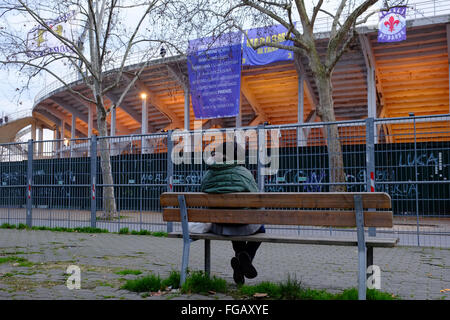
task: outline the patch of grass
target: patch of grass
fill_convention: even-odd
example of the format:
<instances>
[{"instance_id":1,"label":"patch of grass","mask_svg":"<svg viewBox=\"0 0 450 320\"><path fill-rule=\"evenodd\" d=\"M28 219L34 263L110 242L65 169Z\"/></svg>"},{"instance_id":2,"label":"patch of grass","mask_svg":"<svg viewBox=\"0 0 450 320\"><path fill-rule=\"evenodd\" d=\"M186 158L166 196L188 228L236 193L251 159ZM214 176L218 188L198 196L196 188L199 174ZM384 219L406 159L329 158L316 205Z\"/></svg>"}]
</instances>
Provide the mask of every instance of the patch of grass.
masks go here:
<instances>
[{"instance_id":1,"label":"patch of grass","mask_svg":"<svg viewBox=\"0 0 450 320\"><path fill-rule=\"evenodd\" d=\"M114 287L111 283L105 282L100 280L99 279L96 283L97 286L110 287Z\"/></svg>"},{"instance_id":2,"label":"patch of grass","mask_svg":"<svg viewBox=\"0 0 450 320\"><path fill-rule=\"evenodd\" d=\"M128 274L139 275L143 273L139 270L132 270L127 269L123 270L116 272L116 274L121 275L130 275Z\"/></svg>"},{"instance_id":3,"label":"patch of grass","mask_svg":"<svg viewBox=\"0 0 450 320\"><path fill-rule=\"evenodd\" d=\"M168 233L159 231L158 232L154 232L146 230L141 230L139 231L135 230L129 231L129 229L127 228L123 228L119 230L119 234L123 234L140 235L146 235L158 237L167 237Z\"/></svg>"},{"instance_id":4,"label":"patch of grass","mask_svg":"<svg viewBox=\"0 0 450 320\"><path fill-rule=\"evenodd\" d=\"M152 232L151 235L155 237L167 237L168 235L168 233L166 232Z\"/></svg>"},{"instance_id":5,"label":"patch of grass","mask_svg":"<svg viewBox=\"0 0 450 320\"><path fill-rule=\"evenodd\" d=\"M224 293L227 291L227 284L225 280L217 277L216 276L210 277L202 271L195 271L187 277L185 282L181 288L181 293L197 293L204 294L209 292L207 291L212 291Z\"/></svg>"},{"instance_id":6,"label":"patch of grass","mask_svg":"<svg viewBox=\"0 0 450 320\"><path fill-rule=\"evenodd\" d=\"M175 289L179 288L180 280L180 272L176 271L171 271L168 278L167 278L162 281L162 285L164 288L167 287L172 287L170 288Z\"/></svg>"},{"instance_id":7,"label":"patch of grass","mask_svg":"<svg viewBox=\"0 0 450 320\"><path fill-rule=\"evenodd\" d=\"M24 224L14 225L9 224L5 223L0 226L0 228L25 230L23 229L30 230L48 231L69 232L90 233L108 233L109 231L105 229L96 228L88 227L77 227L75 228L57 227L35 226L29 227Z\"/></svg>"},{"instance_id":8,"label":"patch of grass","mask_svg":"<svg viewBox=\"0 0 450 320\"><path fill-rule=\"evenodd\" d=\"M23 262L19 262L19 266L22 267L31 267L35 265L36 264L30 261L21 261Z\"/></svg>"},{"instance_id":9,"label":"patch of grass","mask_svg":"<svg viewBox=\"0 0 450 320\"><path fill-rule=\"evenodd\" d=\"M150 275L136 279L132 280L128 280L121 288L129 291L141 293L139 292L145 292L156 291L161 290L162 286L162 281L159 275L155 275L151 274Z\"/></svg>"},{"instance_id":10,"label":"patch of grass","mask_svg":"<svg viewBox=\"0 0 450 320\"><path fill-rule=\"evenodd\" d=\"M106 229L97 228L89 227L80 227L72 229L76 232L85 233L108 233L110 232Z\"/></svg>"},{"instance_id":11,"label":"patch of grass","mask_svg":"<svg viewBox=\"0 0 450 320\"><path fill-rule=\"evenodd\" d=\"M7 277L11 277L15 275L11 273L6 273L1 276L5 278Z\"/></svg>"},{"instance_id":12,"label":"patch of grass","mask_svg":"<svg viewBox=\"0 0 450 320\"><path fill-rule=\"evenodd\" d=\"M24 258L14 256L10 256L8 257L0 257L0 264L14 262L18 262L20 263L28 261Z\"/></svg>"},{"instance_id":13,"label":"patch of grass","mask_svg":"<svg viewBox=\"0 0 450 320\"><path fill-rule=\"evenodd\" d=\"M27 259L20 257L14 256L11 256L7 257L0 257L0 264L7 263L18 263L18 266L23 267L30 267L34 265L34 263L27 260Z\"/></svg>"},{"instance_id":14,"label":"patch of grass","mask_svg":"<svg viewBox=\"0 0 450 320\"><path fill-rule=\"evenodd\" d=\"M398 297L396 297L392 294L381 291L374 289L367 289L366 294L366 299L369 300L398 300ZM336 300L358 300L358 291L356 288L346 289L341 293L334 296L335 301Z\"/></svg>"},{"instance_id":15,"label":"patch of grass","mask_svg":"<svg viewBox=\"0 0 450 320\"><path fill-rule=\"evenodd\" d=\"M15 229L16 227L16 225L9 224L7 223L3 223L0 227L0 228L5 229Z\"/></svg>"},{"instance_id":16,"label":"patch of grass","mask_svg":"<svg viewBox=\"0 0 450 320\"><path fill-rule=\"evenodd\" d=\"M89 227L74 227L76 228L57 227L35 226L29 227L24 224L16 225L5 223L0 225L0 229L12 229L29 230L50 231L65 232L88 233L109 233L108 229L104 229ZM137 231L134 230L130 232L128 228L123 228L119 230L118 234L146 235L149 235L157 237L166 237L168 232L153 232L145 230Z\"/></svg>"},{"instance_id":17,"label":"patch of grass","mask_svg":"<svg viewBox=\"0 0 450 320\"><path fill-rule=\"evenodd\" d=\"M289 275L287 281L279 283L266 282L262 282L256 285L243 285L238 288L238 295L245 296L252 298L257 293L266 293L268 299L275 299L279 300L283 299L292 300L358 300L358 290L355 288L346 289L341 293L334 294L330 293L325 290L319 290L306 288L302 287L301 283ZM393 300L398 299L391 294L373 289L367 289L366 296L367 300Z\"/></svg>"},{"instance_id":18,"label":"patch of grass","mask_svg":"<svg viewBox=\"0 0 450 320\"><path fill-rule=\"evenodd\" d=\"M25 254L25 252L21 251L17 251L15 252L2 252L2 254L7 255L14 255L21 254Z\"/></svg>"}]
</instances>

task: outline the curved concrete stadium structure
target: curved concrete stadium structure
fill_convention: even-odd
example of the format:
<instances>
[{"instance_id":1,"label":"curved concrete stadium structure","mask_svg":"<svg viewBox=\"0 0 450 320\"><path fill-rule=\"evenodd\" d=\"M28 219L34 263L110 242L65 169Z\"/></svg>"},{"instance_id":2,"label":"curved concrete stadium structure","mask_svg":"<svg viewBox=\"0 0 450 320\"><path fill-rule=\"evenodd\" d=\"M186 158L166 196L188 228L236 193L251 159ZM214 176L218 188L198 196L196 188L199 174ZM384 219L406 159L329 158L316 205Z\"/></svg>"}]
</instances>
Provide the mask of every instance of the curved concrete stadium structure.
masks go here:
<instances>
[{"instance_id":1,"label":"curved concrete stadium structure","mask_svg":"<svg viewBox=\"0 0 450 320\"><path fill-rule=\"evenodd\" d=\"M407 40L395 43L377 43L377 28L362 27L358 38L338 63L332 76L334 105L337 120L355 120L369 117L386 118L408 116L412 111L416 116L425 115L449 114L449 74L450 14L431 17L407 20ZM301 63L285 62L256 67L243 67L241 90L241 117L202 120L203 129L218 127L254 126L261 123L280 124L321 121L315 112L318 101L318 92L306 59L302 59ZM193 130L195 117L189 99L185 99L185 84L187 80L187 64L185 55L153 60L129 91L122 103L108 120L111 135L141 134L142 119L148 119L148 133L188 127ZM44 89L36 98L32 114L52 124L62 138L84 137L97 134L96 125L95 107L85 103L59 83ZM119 86L104 97L109 105L117 100L141 64L131 63L126 67ZM392 135L391 142L411 141L411 137L402 133L411 131L413 125L409 123L384 125L385 135ZM89 96L89 88L74 74L69 82L72 89ZM441 137L449 141L448 121L432 123L433 130L447 132ZM327 43L326 33L321 33L318 42L321 52L325 51ZM148 115L143 117L141 93L146 93ZM417 131L430 129L430 123L417 124ZM318 130L310 130L311 145L314 137L323 134ZM359 132L352 131L353 136Z\"/></svg>"}]
</instances>

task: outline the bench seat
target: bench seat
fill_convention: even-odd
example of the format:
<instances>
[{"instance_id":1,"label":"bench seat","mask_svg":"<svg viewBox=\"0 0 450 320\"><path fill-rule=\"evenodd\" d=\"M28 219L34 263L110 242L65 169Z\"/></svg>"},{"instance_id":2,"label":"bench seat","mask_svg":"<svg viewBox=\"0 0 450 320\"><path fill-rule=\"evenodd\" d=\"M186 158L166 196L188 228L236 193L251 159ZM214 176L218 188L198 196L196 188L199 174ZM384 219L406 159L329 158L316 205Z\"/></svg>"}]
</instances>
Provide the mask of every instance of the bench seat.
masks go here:
<instances>
[{"instance_id":1,"label":"bench seat","mask_svg":"<svg viewBox=\"0 0 450 320\"><path fill-rule=\"evenodd\" d=\"M195 234L197 233L190 233L189 235L192 240L208 240L241 241L251 241L275 243L309 244L310 245L326 245L349 246L358 246L358 242L357 237L321 237L299 236L286 236L274 234L261 233L247 236L224 236L211 233ZM365 239L367 247L383 247L388 248L395 247L400 239L396 238L388 238L366 237ZM183 232L172 232L168 234L168 238L183 238Z\"/></svg>"}]
</instances>

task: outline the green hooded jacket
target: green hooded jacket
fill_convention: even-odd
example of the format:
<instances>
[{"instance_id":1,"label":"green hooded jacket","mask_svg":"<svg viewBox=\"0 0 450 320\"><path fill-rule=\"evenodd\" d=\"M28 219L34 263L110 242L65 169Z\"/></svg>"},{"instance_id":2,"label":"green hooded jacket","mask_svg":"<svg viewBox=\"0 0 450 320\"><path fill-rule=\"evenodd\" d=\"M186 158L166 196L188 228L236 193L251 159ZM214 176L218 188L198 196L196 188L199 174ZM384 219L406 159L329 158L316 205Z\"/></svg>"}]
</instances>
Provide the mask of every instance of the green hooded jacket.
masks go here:
<instances>
[{"instance_id":1,"label":"green hooded jacket","mask_svg":"<svg viewBox=\"0 0 450 320\"><path fill-rule=\"evenodd\" d=\"M258 192L258 187L252 174L248 169L235 163L229 163L213 164L207 167L209 169L204 176L201 185L201 192L210 193L221 193L248 192ZM212 224L211 232L222 235L248 235L256 233L262 226L258 224Z\"/></svg>"},{"instance_id":2,"label":"green hooded jacket","mask_svg":"<svg viewBox=\"0 0 450 320\"><path fill-rule=\"evenodd\" d=\"M207 193L221 193L244 192L258 192L258 187L251 172L243 166L241 166L234 162L235 163L229 163L215 164L208 166L208 170L203 178L201 185L201 191Z\"/></svg>"}]
</instances>

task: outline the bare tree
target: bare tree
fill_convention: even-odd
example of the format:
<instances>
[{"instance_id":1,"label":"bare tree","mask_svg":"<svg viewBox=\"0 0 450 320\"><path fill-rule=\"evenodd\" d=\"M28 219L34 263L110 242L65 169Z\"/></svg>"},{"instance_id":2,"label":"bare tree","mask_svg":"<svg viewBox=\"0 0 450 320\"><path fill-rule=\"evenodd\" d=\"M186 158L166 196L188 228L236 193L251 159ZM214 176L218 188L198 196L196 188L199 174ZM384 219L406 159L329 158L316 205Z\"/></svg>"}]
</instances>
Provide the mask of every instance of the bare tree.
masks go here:
<instances>
[{"instance_id":1,"label":"bare tree","mask_svg":"<svg viewBox=\"0 0 450 320\"><path fill-rule=\"evenodd\" d=\"M342 56L348 49L357 34L357 27L367 21L369 17L380 10L368 10L379 0L362 0L358 1L340 0L335 1L337 6L334 11L324 7L324 0L318 0L311 10L308 10L304 0L283 0L279 1L263 0L244 0L231 3L228 8L218 14L227 21L233 21L234 26L240 29L244 29L244 24L251 20L253 25L266 26L277 24L281 24L288 30L285 40L291 40L294 45L284 45L278 42L261 43L257 45L252 45L254 49L264 46L270 46L295 52L295 59L299 61L302 56L307 57L318 92L319 103L316 112L324 122L335 122L336 118L334 113L332 92L333 88L331 79L334 68ZM345 191L345 184L346 178L344 168L338 129L337 125L328 125L326 130L330 175L331 191ZM331 29L328 33L328 41L325 54L321 54L318 49L318 43L314 29L319 15L330 17L331 21ZM299 19L299 23L295 22Z\"/></svg>"},{"instance_id":2,"label":"bare tree","mask_svg":"<svg viewBox=\"0 0 450 320\"><path fill-rule=\"evenodd\" d=\"M95 106L99 136L107 136L107 114L121 104L127 93L133 86L152 58L159 55L161 44L165 44L167 49L173 53L182 51L182 44L187 43L185 34L178 31L189 32L193 26L184 24L196 13L196 5L186 5L182 2L167 0L64 0L49 2L26 0L3 0L0 4L0 15L3 26L0 27L0 38L2 43L0 62L5 68L17 67L22 73L26 73L30 82L37 75L46 72L58 80L74 95L89 106ZM99 139L99 149L103 182L104 218L112 218L117 213L115 200L109 147L107 139ZM128 57L140 51L141 63L139 69L133 72L130 80L118 99L107 109L104 98L107 93L120 85ZM56 68L65 66L75 69L89 90L89 94L84 94L73 89ZM70 10L75 10L76 16L72 22L78 32L64 33L53 27L54 18L65 19ZM30 39L39 44L44 33L57 39L64 50L42 50L38 47L30 47ZM32 24L37 25L34 33L29 34ZM180 9L184 10L185 15L180 15Z\"/></svg>"}]
</instances>

